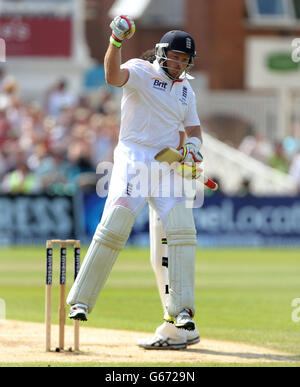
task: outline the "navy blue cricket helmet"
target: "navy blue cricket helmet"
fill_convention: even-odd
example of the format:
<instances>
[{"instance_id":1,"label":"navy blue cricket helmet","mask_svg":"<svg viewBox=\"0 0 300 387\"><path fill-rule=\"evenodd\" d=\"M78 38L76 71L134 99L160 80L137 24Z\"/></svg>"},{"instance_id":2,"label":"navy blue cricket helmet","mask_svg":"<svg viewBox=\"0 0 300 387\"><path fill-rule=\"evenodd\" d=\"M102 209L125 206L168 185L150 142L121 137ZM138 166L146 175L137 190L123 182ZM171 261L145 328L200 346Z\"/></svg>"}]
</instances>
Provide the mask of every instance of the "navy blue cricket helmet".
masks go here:
<instances>
[{"instance_id":1,"label":"navy blue cricket helmet","mask_svg":"<svg viewBox=\"0 0 300 387\"><path fill-rule=\"evenodd\" d=\"M193 59L196 55L195 44L194 40L191 35L183 31L179 30L173 30L168 32L161 38L160 43L156 44L155 50L156 58L157 60L169 76L166 65L165 67L165 62L167 59L167 51L173 51L190 55L190 60L186 70L187 73L194 64Z\"/></svg>"}]
</instances>

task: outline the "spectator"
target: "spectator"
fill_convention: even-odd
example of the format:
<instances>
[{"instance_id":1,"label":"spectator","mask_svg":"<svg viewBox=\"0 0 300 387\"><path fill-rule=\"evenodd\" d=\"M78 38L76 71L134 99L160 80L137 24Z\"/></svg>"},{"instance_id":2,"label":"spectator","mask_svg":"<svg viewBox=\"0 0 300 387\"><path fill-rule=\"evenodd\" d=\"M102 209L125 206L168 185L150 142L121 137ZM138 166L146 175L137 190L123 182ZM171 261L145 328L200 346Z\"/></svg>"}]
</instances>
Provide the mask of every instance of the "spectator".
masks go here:
<instances>
[{"instance_id":1,"label":"spectator","mask_svg":"<svg viewBox=\"0 0 300 387\"><path fill-rule=\"evenodd\" d=\"M112 112L114 112L118 111L118 105L114 103L112 97L111 90L107 88L103 88L100 92L100 101L98 109L98 112L104 115L106 115Z\"/></svg>"},{"instance_id":2,"label":"spectator","mask_svg":"<svg viewBox=\"0 0 300 387\"><path fill-rule=\"evenodd\" d=\"M40 185L36 175L30 170L26 162L24 155L20 154L19 153L16 168L5 176L2 183L2 188L3 192L7 193L16 194L31 194L40 192Z\"/></svg>"},{"instance_id":3,"label":"spectator","mask_svg":"<svg viewBox=\"0 0 300 387\"><path fill-rule=\"evenodd\" d=\"M7 118L7 113L6 109L0 109L0 146L1 146L7 141L10 139L11 127L11 126Z\"/></svg>"},{"instance_id":4,"label":"spectator","mask_svg":"<svg viewBox=\"0 0 300 387\"><path fill-rule=\"evenodd\" d=\"M74 107L76 103L76 99L73 93L68 90L68 86L66 80L61 80L54 86L53 90L50 90L47 101L47 110L50 115L54 117L58 117L63 108L68 107Z\"/></svg>"},{"instance_id":5,"label":"spectator","mask_svg":"<svg viewBox=\"0 0 300 387\"><path fill-rule=\"evenodd\" d=\"M1 150L0 151L0 178L1 180L4 175L7 169L7 163L6 159Z\"/></svg>"},{"instance_id":6,"label":"spectator","mask_svg":"<svg viewBox=\"0 0 300 387\"><path fill-rule=\"evenodd\" d=\"M284 148L282 142L278 142L275 146L275 150L274 155L270 158L269 163L269 165L273 168L278 170L284 173L288 173L289 171L289 162L285 154Z\"/></svg>"},{"instance_id":7,"label":"spectator","mask_svg":"<svg viewBox=\"0 0 300 387\"><path fill-rule=\"evenodd\" d=\"M40 179L44 191L50 194L64 195L65 194L72 194L75 192L76 188L71 178L72 171L70 162L66 159L64 149L56 149L51 152L48 156L42 160L39 167L36 172Z\"/></svg>"},{"instance_id":8,"label":"spectator","mask_svg":"<svg viewBox=\"0 0 300 387\"><path fill-rule=\"evenodd\" d=\"M99 118L98 122L94 121L96 132L96 136L95 140L93 144L93 159L95 165L102 161L113 161L113 151L115 147L119 129L119 125L117 119L113 115L109 115L104 117L103 119Z\"/></svg>"},{"instance_id":9,"label":"spectator","mask_svg":"<svg viewBox=\"0 0 300 387\"><path fill-rule=\"evenodd\" d=\"M273 149L271 143L268 141L266 139L263 135L257 132L255 135L246 136L241 143L239 147L239 150L256 159L266 164L268 164L268 162L273 153Z\"/></svg>"},{"instance_id":10,"label":"spectator","mask_svg":"<svg viewBox=\"0 0 300 387\"><path fill-rule=\"evenodd\" d=\"M289 171L290 176L292 176L296 182L298 187L298 191L300 194L300 152L298 152L292 161Z\"/></svg>"},{"instance_id":11,"label":"spectator","mask_svg":"<svg viewBox=\"0 0 300 387\"><path fill-rule=\"evenodd\" d=\"M15 78L11 76L6 76L3 80L2 85L2 89L0 95L0 109L6 109L11 106L13 105L14 101L18 98L18 94L19 86Z\"/></svg>"},{"instance_id":12,"label":"spectator","mask_svg":"<svg viewBox=\"0 0 300 387\"><path fill-rule=\"evenodd\" d=\"M3 81L5 77L5 69L2 67L0 67L0 92L1 94L3 83Z\"/></svg>"}]
</instances>

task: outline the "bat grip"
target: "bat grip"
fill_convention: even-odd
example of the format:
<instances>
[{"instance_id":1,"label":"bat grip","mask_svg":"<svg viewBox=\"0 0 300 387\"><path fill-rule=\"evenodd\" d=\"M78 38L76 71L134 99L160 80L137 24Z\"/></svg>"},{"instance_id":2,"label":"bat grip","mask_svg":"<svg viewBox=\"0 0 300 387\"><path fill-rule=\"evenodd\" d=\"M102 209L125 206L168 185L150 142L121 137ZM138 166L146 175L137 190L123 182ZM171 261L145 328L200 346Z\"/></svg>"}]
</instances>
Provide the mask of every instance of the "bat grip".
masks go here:
<instances>
[{"instance_id":1,"label":"bat grip","mask_svg":"<svg viewBox=\"0 0 300 387\"><path fill-rule=\"evenodd\" d=\"M205 186L206 186L212 190L215 191L219 188L218 187L217 183L205 176L204 181Z\"/></svg>"}]
</instances>

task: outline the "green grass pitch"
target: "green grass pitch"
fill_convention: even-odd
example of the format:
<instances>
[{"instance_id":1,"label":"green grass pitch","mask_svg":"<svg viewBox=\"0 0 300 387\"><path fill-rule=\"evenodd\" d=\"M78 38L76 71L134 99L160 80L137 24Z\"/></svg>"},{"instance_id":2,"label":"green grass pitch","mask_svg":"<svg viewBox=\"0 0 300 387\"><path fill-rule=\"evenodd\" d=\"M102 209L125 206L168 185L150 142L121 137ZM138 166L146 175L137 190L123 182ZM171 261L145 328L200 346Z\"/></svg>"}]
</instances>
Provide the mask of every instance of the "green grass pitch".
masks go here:
<instances>
[{"instance_id":1,"label":"green grass pitch","mask_svg":"<svg viewBox=\"0 0 300 387\"><path fill-rule=\"evenodd\" d=\"M215 249L198 249L196 261L196 322L202 337L248 343L300 355L300 324L292 321L293 308L291 304L294 298L300 298L300 250L292 249ZM120 255L93 312L89 318L89 326L94 327L153 332L162 321L162 310L154 276L150 265L149 250L126 248ZM45 248L41 247L0 248L0 298L6 302L7 319L38 322L44 322L44 294L46 255ZM73 269L73 253L71 248L68 252L68 282L72 283ZM58 284L59 252L58 248L55 252L54 281ZM58 301L58 286L56 286L53 299L55 312ZM83 259L86 248L82 248ZM56 315L53 321L57 322Z\"/></svg>"}]
</instances>

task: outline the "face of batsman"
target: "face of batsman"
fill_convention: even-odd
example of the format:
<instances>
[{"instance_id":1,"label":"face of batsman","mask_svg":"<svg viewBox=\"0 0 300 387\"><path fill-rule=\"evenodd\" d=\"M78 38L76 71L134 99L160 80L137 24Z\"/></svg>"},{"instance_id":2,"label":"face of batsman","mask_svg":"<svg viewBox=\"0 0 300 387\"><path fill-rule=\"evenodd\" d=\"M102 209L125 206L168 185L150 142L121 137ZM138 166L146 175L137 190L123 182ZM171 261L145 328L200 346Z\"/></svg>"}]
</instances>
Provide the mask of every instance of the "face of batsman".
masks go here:
<instances>
[{"instance_id":1,"label":"face of batsman","mask_svg":"<svg viewBox=\"0 0 300 387\"><path fill-rule=\"evenodd\" d=\"M166 63L166 67L170 76L174 79L178 79L181 75L186 69L189 64L190 60L190 56L186 54L177 52L175 51L168 51L166 55L167 57Z\"/></svg>"},{"instance_id":2,"label":"face of batsman","mask_svg":"<svg viewBox=\"0 0 300 387\"><path fill-rule=\"evenodd\" d=\"M170 31L163 36L160 42L156 46L156 58L160 65L166 73L171 79L178 79L184 71L188 72L193 65L193 59L196 55L194 39L187 33L183 31L178 30Z\"/></svg>"}]
</instances>

